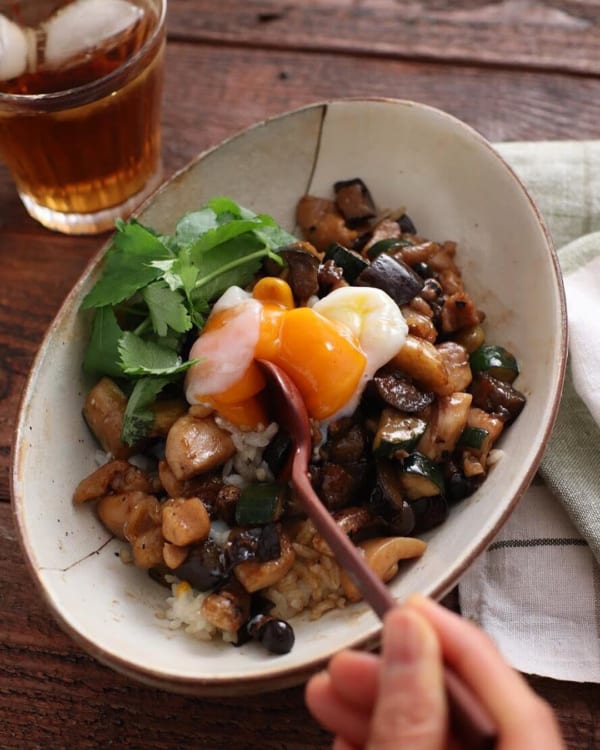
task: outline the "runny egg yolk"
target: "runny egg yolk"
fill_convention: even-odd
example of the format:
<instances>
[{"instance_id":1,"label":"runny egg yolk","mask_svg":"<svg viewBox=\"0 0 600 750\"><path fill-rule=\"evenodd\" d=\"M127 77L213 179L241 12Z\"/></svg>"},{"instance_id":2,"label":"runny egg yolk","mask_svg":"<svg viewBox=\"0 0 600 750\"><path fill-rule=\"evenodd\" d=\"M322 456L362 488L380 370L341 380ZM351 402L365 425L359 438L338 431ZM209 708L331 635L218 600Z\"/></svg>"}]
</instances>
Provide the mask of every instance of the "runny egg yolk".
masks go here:
<instances>
[{"instance_id":1,"label":"runny egg yolk","mask_svg":"<svg viewBox=\"0 0 600 750\"><path fill-rule=\"evenodd\" d=\"M406 323L395 303L378 290L355 289L354 306L352 293L339 296L344 310L339 314L333 292L324 299L330 300L321 313L319 306L295 308L290 287L282 279L269 278L258 281L252 295L235 288L229 290L215 305L203 330L191 350L190 357L202 360L191 367L186 376L186 395L189 402L209 404L224 418L239 426L252 428L269 422L264 396L265 378L255 359L268 360L280 366L293 380L303 396L309 415L320 421L353 411L367 379L401 347L406 333ZM384 351L362 346L362 339L367 340L379 313L389 321ZM357 316L363 321L357 326Z\"/></svg>"}]
</instances>

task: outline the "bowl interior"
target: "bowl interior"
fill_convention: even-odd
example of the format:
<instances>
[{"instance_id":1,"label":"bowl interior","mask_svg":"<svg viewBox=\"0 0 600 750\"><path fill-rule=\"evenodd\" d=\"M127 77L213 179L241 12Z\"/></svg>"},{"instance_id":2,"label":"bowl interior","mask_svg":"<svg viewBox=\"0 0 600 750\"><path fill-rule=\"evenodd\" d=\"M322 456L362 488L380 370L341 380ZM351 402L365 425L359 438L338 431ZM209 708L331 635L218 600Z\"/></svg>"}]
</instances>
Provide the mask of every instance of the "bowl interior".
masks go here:
<instances>
[{"instance_id":1,"label":"bowl interior","mask_svg":"<svg viewBox=\"0 0 600 750\"><path fill-rule=\"evenodd\" d=\"M495 534L534 475L555 416L564 374L566 328L562 289L556 259L535 207L513 173L481 137L445 113L412 103L383 100L350 100L311 106L262 123L201 156L157 193L141 213L140 220L162 232L172 231L178 217L216 195L227 195L256 211L268 213L293 231L295 202L304 192L329 196L334 181L359 176L368 184L379 208L405 208L424 237L458 241L458 260L467 288L486 315L487 339L513 350L522 367L517 386L529 397L525 410L500 443L506 454L476 494L453 509L447 523L427 535L429 546L422 559L408 564L391 586L398 600L415 590L438 597L453 586L467 565ZM97 275L96 262L75 286L50 329L34 365L24 397L16 437L12 482L15 513L23 547L35 578L58 620L84 647L102 661L136 678L171 689L209 694L238 693L269 689L298 682L339 648L375 642L379 623L364 604L331 613L314 623L302 618L295 624L296 644L290 655L270 657L251 644L242 647L198 642L181 631L173 631L158 617L166 592L138 570L122 564L117 556L120 543L110 539L89 508L74 508L70 499L76 483L95 468L95 444L80 415L87 387L80 368L90 319L77 308Z\"/></svg>"}]
</instances>

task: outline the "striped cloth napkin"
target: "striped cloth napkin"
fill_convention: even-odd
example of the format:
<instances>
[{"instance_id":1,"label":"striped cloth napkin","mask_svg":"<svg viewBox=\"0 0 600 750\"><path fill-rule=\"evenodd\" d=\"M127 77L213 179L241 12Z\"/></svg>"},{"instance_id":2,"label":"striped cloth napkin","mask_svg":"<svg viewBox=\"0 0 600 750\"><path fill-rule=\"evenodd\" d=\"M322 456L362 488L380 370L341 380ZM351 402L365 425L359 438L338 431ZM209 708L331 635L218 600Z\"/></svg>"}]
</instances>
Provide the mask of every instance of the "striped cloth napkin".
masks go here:
<instances>
[{"instance_id":1,"label":"striped cloth napkin","mask_svg":"<svg viewBox=\"0 0 600 750\"><path fill-rule=\"evenodd\" d=\"M462 614L478 623L495 640L502 653L515 668L526 673L579 682L600 682L600 141L583 142L502 143L496 147L521 178L543 214L556 245L564 277L569 323L569 360L565 389L557 421L537 478L492 544L473 564L458 584Z\"/></svg>"}]
</instances>

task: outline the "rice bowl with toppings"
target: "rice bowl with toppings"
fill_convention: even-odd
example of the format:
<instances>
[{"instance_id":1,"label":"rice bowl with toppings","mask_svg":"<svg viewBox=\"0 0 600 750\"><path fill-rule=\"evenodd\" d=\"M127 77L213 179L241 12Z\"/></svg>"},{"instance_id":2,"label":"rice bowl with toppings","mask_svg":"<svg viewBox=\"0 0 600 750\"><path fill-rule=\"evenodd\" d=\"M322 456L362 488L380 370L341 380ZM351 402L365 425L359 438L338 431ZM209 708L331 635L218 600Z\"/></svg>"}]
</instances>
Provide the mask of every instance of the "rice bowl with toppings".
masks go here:
<instances>
[{"instance_id":1,"label":"rice bowl with toppings","mask_svg":"<svg viewBox=\"0 0 600 750\"><path fill-rule=\"evenodd\" d=\"M138 219L164 236L173 234L178 218L206 203L213 195L230 195L254 212L267 211L290 233L296 233L295 210L300 195L331 199L333 182L361 176L380 208L406 210L423 237L456 240L459 265L469 293L485 312L486 342L498 343L514 355L521 369L517 386L527 398L526 408L500 441L503 457L490 472L481 489L452 507L445 522L422 535L428 551L402 569L390 584L398 600L414 589L440 597L503 522L532 477L554 419L564 372L565 317L557 261L531 201L505 164L480 137L447 115L410 102L372 101L331 103L301 110L260 125L205 155L156 196ZM12 476L17 525L27 560L57 619L78 642L106 664L145 682L177 691L221 695L269 689L298 683L340 647L375 644L380 625L363 602L339 608L335 571L322 579L324 608L329 606L330 591L336 606L322 614L317 600L304 605L309 590L295 603L306 607L300 615L288 615L281 600L280 616L294 621L295 645L289 653L273 658L252 641L235 649L218 638L206 643L168 627L166 598L173 595L140 570L119 560L123 542L111 538L88 507L72 508L71 494L78 481L94 470L96 445L81 417L81 408L95 380L82 376L80 368L91 329L91 314L79 312L82 301L100 277L99 259L75 288L54 324L38 357L24 399L17 432ZM298 527L294 528L297 560L302 560L307 581L317 558ZM528 259L515 275L506 260L519 261L502 217L507 215ZM285 182L278 177L283 152L289 167ZM362 155L351 146L358 132L366 149ZM301 575L277 585L301 588ZM522 325L535 314L536 328ZM47 497L42 514L36 498ZM257 185L257 157L262 177ZM311 620L313 607L319 619ZM62 532L56 535L57 518Z\"/></svg>"}]
</instances>

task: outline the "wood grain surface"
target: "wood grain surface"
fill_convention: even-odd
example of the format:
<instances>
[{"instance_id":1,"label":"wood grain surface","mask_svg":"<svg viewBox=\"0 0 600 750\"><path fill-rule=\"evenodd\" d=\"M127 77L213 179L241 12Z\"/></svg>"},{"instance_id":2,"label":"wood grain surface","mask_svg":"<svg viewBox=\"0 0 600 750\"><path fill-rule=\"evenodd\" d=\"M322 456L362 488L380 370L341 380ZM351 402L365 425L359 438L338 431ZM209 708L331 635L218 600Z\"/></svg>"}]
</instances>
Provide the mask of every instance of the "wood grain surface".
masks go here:
<instances>
[{"instance_id":1,"label":"wood grain surface","mask_svg":"<svg viewBox=\"0 0 600 750\"><path fill-rule=\"evenodd\" d=\"M165 177L182 167L190 158L255 122L298 106L338 96L383 96L412 99L437 106L465 120L492 141L600 138L600 1L475 0L406 2L390 0L219 0L170 0L168 19L169 36L163 116L163 148ZM30 579L16 542L9 504L9 468L12 433L25 380L46 329L68 291L107 237L69 238L44 230L25 214L6 170L0 166L0 593L0 748L178 748L182 747L295 749L328 747L331 739L306 714L300 687L266 698L204 700L172 695L138 685L93 661L58 629ZM556 708L569 750L600 748L600 687L531 677L531 684Z\"/></svg>"}]
</instances>

